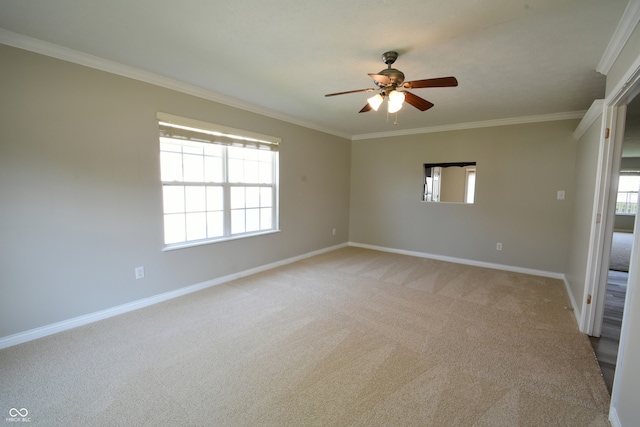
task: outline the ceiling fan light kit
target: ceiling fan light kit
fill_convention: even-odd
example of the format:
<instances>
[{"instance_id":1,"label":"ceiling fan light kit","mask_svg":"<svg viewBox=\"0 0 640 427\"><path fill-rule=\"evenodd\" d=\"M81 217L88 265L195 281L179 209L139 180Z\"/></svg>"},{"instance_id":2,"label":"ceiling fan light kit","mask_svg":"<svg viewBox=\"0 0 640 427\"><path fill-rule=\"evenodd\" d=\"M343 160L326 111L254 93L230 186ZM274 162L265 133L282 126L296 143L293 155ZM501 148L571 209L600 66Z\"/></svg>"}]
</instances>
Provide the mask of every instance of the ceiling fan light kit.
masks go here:
<instances>
[{"instance_id":1,"label":"ceiling fan light kit","mask_svg":"<svg viewBox=\"0 0 640 427\"><path fill-rule=\"evenodd\" d=\"M382 103L383 103L384 98L381 94L377 94L372 97L368 98L368 103L371 107L373 110L377 111Z\"/></svg>"},{"instance_id":2,"label":"ceiling fan light kit","mask_svg":"<svg viewBox=\"0 0 640 427\"><path fill-rule=\"evenodd\" d=\"M406 89L413 89L435 87L454 87L458 85L457 79L453 76L437 78L426 79L404 82L405 76L403 72L391 67L398 57L398 53L393 51L383 53L382 58L387 68L376 74L368 73L381 92L367 99L367 104L358 112L362 113L372 110L377 111L387 96L388 100L388 113L394 113L400 110L405 101L421 111L425 111L434 106L434 104L405 90L398 90L399 88ZM362 89L328 94L325 97L362 92L373 92L379 90L375 88Z\"/></svg>"},{"instance_id":3,"label":"ceiling fan light kit","mask_svg":"<svg viewBox=\"0 0 640 427\"><path fill-rule=\"evenodd\" d=\"M403 92L394 90L389 93L388 112L391 113L395 113L401 109L405 99L405 96Z\"/></svg>"}]
</instances>

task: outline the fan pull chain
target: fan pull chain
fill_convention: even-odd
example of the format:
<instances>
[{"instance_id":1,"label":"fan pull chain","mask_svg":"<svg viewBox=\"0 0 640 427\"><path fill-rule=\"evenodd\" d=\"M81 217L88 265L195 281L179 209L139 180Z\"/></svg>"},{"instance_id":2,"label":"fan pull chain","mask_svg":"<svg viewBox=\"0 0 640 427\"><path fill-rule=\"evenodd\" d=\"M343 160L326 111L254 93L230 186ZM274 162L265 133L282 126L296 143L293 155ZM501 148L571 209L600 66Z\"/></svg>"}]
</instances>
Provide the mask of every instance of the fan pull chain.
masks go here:
<instances>
[{"instance_id":1,"label":"fan pull chain","mask_svg":"<svg viewBox=\"0 0 640 427\"><path fill-rule=\"evenodd\" d=\"M395 115L395 120L393 124L396 125L399 123L398 120L398 112L396 112ZM388 110L386 114L387 116L387 124L389 121L389 114Z\"/></svg>"}]
</instances>

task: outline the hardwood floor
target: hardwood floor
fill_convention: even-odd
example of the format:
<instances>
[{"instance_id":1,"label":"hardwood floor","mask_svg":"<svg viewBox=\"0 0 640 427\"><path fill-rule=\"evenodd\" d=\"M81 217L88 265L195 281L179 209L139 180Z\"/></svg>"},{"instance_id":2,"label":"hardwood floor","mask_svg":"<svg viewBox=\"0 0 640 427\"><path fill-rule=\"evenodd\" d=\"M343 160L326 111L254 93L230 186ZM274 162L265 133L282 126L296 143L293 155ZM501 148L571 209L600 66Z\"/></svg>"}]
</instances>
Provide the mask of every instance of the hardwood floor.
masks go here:
<instances>
[{"instance_id":1,"label":"hardwood floor","mask_svg":"<svg viewBox=\"0 0 640 427\"><path fill-rule=\"evenodd\" d=\"M601 338L590 337L591 343L593 347L610 394L612 389L618 351L623 311L628 279L628 272L623 272L610 270L608 276Z\"/></svg>"}]
</instances>

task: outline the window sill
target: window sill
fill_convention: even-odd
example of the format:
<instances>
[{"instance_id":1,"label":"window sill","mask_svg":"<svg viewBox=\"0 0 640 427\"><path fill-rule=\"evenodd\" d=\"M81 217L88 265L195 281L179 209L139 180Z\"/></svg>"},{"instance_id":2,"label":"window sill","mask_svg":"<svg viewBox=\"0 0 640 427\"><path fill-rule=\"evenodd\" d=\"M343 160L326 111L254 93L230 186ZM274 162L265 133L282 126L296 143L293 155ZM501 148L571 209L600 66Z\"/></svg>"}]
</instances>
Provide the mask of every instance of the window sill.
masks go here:
<instances>
[{"instance_id":1,"label":"window sill","mask_svg":"<svg viewBox=\"0 0 640 427\"><path fill-rule=\"evenodd\" d=\"M420 200L421 203L428 204L433 204L437 205L441 204L448 205L474 205L474 203L458 202L441 201L433 202L435 201L430 201Z\"/></svg>"},{"instance_id":2,"label":"window sill","mask_svg":"<svg viewBox=\"0 0 640 427\"><path fill-rule=\"evenodd\" d=\"M237 240L266 235L278 233L282 230L278 229L276 230L271 230L255 233L241 235L220 239L216 239L200 240L196 241L179 243L167 245L161 250L164 252L188 248L206 245L221 243Z\"/></svg>"}]
</instances>

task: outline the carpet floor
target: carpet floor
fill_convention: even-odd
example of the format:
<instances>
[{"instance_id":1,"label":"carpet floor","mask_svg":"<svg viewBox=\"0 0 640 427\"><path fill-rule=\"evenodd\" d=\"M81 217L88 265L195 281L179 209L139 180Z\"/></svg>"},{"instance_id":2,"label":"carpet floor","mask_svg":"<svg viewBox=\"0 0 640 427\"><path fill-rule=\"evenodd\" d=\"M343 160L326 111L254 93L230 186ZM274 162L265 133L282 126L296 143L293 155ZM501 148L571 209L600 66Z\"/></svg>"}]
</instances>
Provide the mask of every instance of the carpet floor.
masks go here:
<instances>
[{"instance_id":1,"label":"carpet floor","mask_svg":"<svg viewBox=\"0 0 640 427\"><path fill-rule=\"evenodd\" d=\"M629 272L629 267L634 235L633 233L619 232L614 232L613 234L609 268L611 270L626 272Z\"/></svg>"},{"instance_id":2,"label":"carpet floor","mask_svg":"<svg viewBox=\"0 0 640 427\"><path fill-rule=\"evenodd\" d=\"M609 396L587 337L579 332L562 281L546 278L348 247L132 312L0 351L0 409L6 418L11 408L26 408L32 425L89 425L336 426L608 426Z\"/></svg>"}]
</instances>

